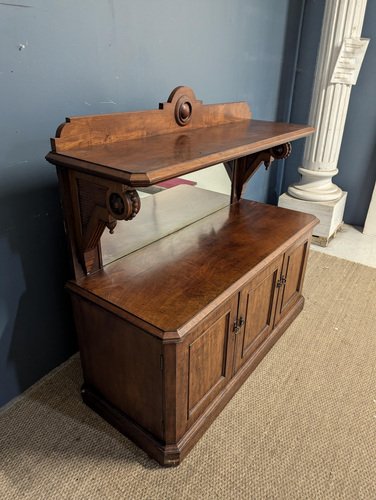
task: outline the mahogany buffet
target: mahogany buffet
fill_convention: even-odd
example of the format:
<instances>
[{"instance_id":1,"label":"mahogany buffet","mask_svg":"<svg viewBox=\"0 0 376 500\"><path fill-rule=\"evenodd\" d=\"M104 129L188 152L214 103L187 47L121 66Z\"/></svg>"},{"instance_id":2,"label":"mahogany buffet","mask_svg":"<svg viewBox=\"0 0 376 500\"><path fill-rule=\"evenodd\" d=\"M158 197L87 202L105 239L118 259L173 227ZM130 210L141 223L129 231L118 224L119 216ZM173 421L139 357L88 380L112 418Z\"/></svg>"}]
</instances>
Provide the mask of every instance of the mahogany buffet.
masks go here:
<instances>
[{"instance_id":1,"label":"mahogany buffet","mask_svg":"<svg viewBox=\"0 0 376 500\"><path fill-rule=\"evenodd\" d=\"M241 199L243 187L260 165L269 166L273 160L287 157L291 150L290 141L304 137L314 132L309 126L253 120L246 102L203 105L189 87L176 87L167 101L154 110L68 118L58 129L46 159L57 167L71 266L71 280L67 283L72 299L84 377L82 397L88 405L163 465L178 465L303 307L302 287L311 233L318 220L310 215ZM231 179L231 196L225 205L219 194L188 185L158 193L161 202L153 203L147 197L140 199L138 190L214 165L223 162ZM184 202L193 212L179 230L169 229L163 221L184 218ZM124 252L109 262L116 237L117 249Z\"/></svg>"}]
</instances>

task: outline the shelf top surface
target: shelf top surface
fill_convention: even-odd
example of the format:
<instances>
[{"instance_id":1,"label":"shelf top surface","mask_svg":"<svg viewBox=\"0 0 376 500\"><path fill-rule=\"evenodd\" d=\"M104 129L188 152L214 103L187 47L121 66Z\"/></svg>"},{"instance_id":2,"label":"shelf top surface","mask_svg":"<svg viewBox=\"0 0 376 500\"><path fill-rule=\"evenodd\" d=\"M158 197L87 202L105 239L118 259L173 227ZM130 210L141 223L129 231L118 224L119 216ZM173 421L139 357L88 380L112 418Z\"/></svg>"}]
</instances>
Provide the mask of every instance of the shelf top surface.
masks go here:
<instances>
[{"instance_id":1,"label":"shelf top surface","mask_svg":"<svg viewBox=\"0 0 376 500\"><path fill-rule=\"evenodd\" d=\"M165 332L178 331L217 299L222 293L235 293L242 280L249 278L264 265L270 262L289 246L297 237L302 236L317 223L315 216L246 200L242 200L210 215L170 235L105 266L102 270L73 282L74 287L90 293Z\"/></svg>"},{"instance_id":2,"label":"shelf top surface","mask_svg":"<svg viewBox=\"0 0 376 500\"><path fill-rule=\"evenodd\" d=\"M192 172L220 162L228 161L307 136L313 132L313 128L309 126L247 119L208 127L185 129L180 128L176 131L170 133L114 142L74 147L59 153L51 152L47 157L51 162L55 162L90 173L105 176L132 186L147 186L163 180Z\"/></svg>"},{"instance_id":3,"label":"shelf top surface","mask_svg":"<svg viewBox=\"0 0 376 500\"><path fill-rule=\"evenodd\" d=\"M219 163L229 161L268 149L312 134L314 129L310 126L253 120L251 110L247 102L235 102L216 104L203 104L189 87L181 86L174 89L166 102L160 103L158 109L86 116L71 117L58 127L55 138L51 139L52 150L46 157L49 162L68 168L103 177L135 187L147 186Z\"/></svg>"}]
</instances>

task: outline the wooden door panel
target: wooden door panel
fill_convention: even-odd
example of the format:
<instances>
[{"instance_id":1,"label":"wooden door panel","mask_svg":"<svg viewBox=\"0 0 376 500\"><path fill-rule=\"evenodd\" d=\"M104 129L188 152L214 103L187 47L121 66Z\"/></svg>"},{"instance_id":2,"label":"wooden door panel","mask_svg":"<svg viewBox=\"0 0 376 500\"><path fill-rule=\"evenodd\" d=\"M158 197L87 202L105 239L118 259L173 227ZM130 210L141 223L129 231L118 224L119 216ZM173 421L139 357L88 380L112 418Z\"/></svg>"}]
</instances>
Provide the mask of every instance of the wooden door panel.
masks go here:
<instances>
[{"instance_id":1,"label":"wooden door panel","mask_svg":"<svg viewBox=\"0 0 376 500\"><path fill-rule=\"evenodd\" d=\"M232 372L234 341L233 327L237 312L239 297L237 293L206 317L186 335L185 342L178 348L178 357L181 368L177 374L177 392L180 396L180 402L177 408L177 435L181 436L197 419L203 413L213 400L217 398L229 382Z\"/></svg>"},{"instance_id":2,"label":"wooden door panel","mask_svg":"<svg viewBox=\"0 0 376 500\"><path fill-rule=\"evenodd\" d=\"M210 397L211 393L218 391L226 376L226 369L227 347L229 331L230 327L229 322L229 315L225 314L209 328L202 333L196 340L189 345L189 392L188 405L189 413L192 413L197 405L206 398Z\"/></svg>"},{"instance_id":3,"label":"wooden door panel","mask_svg":"<svg viewBox=\"0 0 376 500\"><path fill-rule=\"evenodd\" d=\"M277 307L276 323L285 314L286 314L297 301L301 295L303 281L307 257L308 255L308 241L295 245L285 253L282 274L285 279L285 284L280 288Z\"/></svg>"},{"instance_id":4,"label":"wooden door panel","mask_svg":"<svg viewBox=\"0 0 376 500\"><path fill-rule=\"evenodd\" d=\"M276 277L276 273L272 273L258 286L252 290L250 294L248 294L246 318L246 322L244 327L243 346L242 345L243 356L246 355L247 351L258 337L266 333L272 326L272 306Z\"/></svg>"},{"instance_id":5,"label":"wooden door panel","mask_svg":"<svg viewBox=\"0 0 376 500\"><path fill-rule=\"evenodd\" d=\"M251 356L262 342L272 331L274 320L276 293L276 284L281 270L282 256L261 272L245 287L241 293L239 312L239 320L244 319L244 323L240 329L236 340L234 372L238 370Z\"/></svg>"}]
</instances>

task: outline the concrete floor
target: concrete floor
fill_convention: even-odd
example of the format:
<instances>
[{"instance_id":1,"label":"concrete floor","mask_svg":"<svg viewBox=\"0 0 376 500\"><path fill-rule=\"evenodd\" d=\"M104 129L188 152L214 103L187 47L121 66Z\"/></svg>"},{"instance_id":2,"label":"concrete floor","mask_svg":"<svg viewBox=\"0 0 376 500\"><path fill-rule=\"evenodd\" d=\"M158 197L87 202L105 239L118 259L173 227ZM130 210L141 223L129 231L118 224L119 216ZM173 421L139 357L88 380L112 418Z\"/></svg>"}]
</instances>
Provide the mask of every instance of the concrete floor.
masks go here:
<instances>
[{"instance_id":1,"label":"concrete floor","mask_svg":"<svg viewBox=\"0 0 376 500\"><path fill-rule=\"evenodd\" d=\"M344 224L341 230L337 234L335 238L329 243L328 247L322 247L312 244L311 249L315 251L319 251L327 254L366 265L372 267L376 267L376 236L363 235L361 228Z\"/></svg>"}]
</instances>

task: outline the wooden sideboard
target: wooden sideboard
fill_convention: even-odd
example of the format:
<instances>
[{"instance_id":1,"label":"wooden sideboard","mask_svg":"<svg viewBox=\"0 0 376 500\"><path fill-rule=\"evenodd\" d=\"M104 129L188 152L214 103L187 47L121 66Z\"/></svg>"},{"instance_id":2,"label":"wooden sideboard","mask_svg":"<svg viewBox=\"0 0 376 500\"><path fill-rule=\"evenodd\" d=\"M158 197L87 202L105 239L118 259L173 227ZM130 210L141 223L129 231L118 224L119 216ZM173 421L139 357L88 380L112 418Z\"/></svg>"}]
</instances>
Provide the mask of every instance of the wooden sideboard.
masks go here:
<instances>
[{"instance_id":1,"label":"wooden sideboard","mask_svg":"<svg viewBox=\"0 0 376 500\"><path fill-rule=\"evenodd\" d=\"M275 159L287 157L291 150L290 141L311 134L313 129L306 126L252 120L247 103L203 105L188 87L178 87L157 110L71 118L59 127L47 159L57 167L73 276L66 286L71 293L84 377L82 396L86 403L163 465L178 465L271 347L303 307L302 288L310 238L317 219L310 215L242 199L243 187L260 165L268 167ZM190 186L168 190L159 195L158 203L140 199L137 190L218 163L224 162L232 183L231 198ZM190 207L190 214L184 214L184 199ZM181 219L181 227L174 226L174 218ZM103 237L106 229L115 234ZM136 224L144 211L143 223Z\"/></svg>"}]
</instances>

